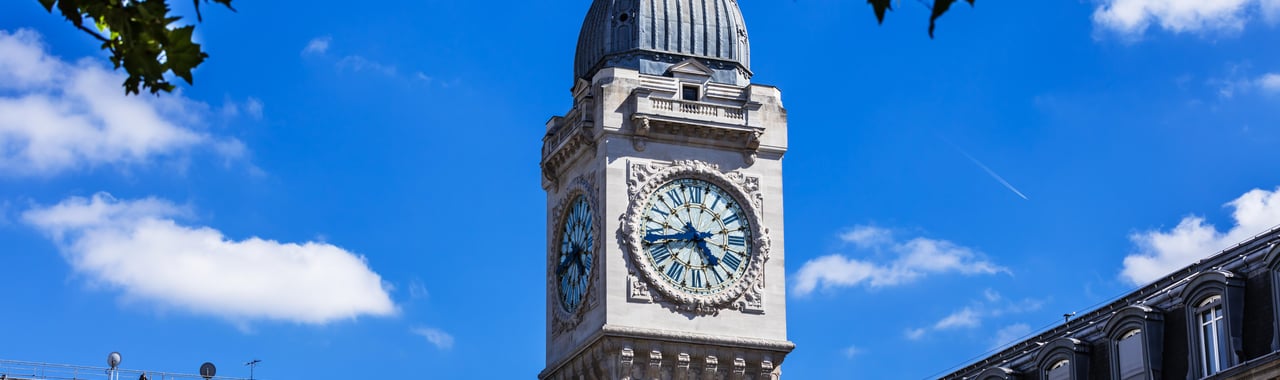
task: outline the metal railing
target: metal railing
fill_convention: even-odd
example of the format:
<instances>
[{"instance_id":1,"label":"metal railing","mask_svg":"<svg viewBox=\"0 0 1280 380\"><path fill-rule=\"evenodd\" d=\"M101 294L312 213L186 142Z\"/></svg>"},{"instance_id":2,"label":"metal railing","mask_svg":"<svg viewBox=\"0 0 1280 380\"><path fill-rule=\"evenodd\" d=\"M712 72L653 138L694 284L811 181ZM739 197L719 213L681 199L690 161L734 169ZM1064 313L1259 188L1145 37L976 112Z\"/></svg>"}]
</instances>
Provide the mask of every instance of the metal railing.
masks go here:
<instances>
[{"instance_id":1,"label":"metal railing","mask_svg":"<svg viewBox=\"0 0 1280 380\"><path fill-rule=\"evenodd\" d=\"M137 379L162 380L204 380L205 378L199 375L125 369L112 369L105 367L84 366L7 360L0 360L0 380L133 380ZM208 378L212 380L248 380L243 378L225 377L219 376Z\"/></svg>"}]
</instances>

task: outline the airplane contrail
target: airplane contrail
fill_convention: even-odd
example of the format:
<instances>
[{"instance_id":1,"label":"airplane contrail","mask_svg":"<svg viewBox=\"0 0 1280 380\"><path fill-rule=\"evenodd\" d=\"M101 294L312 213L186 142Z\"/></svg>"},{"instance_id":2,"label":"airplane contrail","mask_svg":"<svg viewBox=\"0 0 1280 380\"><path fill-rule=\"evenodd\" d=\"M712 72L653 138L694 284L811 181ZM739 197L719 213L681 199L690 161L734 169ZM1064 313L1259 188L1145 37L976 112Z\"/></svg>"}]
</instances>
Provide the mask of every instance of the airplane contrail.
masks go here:
<instances>
[{"instance_id":1,"label":"airplane contrail","mask_svg":"<svg viewBox=\"0 0 1280 380\"><path fill-rule=\"evenodd\" d=\"M1029 198L1014 186L998 174L983 163L969 154L953 143L943 137L943 140L953 147L956 150L982 169L993 178L999 182L1008 189L1020 197L1025 200L1029 200Z\"/></svg>"}]
</instances>

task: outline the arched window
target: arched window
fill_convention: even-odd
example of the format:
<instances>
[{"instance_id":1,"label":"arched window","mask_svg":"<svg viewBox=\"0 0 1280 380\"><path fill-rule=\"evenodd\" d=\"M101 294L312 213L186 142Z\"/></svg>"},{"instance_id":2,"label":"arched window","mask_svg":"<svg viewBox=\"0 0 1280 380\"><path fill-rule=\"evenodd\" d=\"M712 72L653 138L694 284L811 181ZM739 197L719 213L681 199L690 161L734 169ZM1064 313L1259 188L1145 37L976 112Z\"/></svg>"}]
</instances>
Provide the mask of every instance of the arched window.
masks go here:
<instances>
[{"instance_id":1,"label":"arched window","mask_svg":"<svg viewBox=\"0 0 1280 380\"><path fill-rule=\"evenodd\" d=\"M1232 272L1219 270L1200 273L1183 289L1182 298L1186 304L1188 322L1189 364L1195 378L1202 378L1216 374L1241 362L1243 303L1243 281Z\"/></svg>"},{"instance_id":2,"label":"arched window","mask_svg":"<svg viewBox=\"0 0 1280 380\"><path fill-rule=\"evenodd\" d=\"M1037 367L1041 374L1041 378L1047 380L1088 380L1089 350L1088 344L1073 338L1062 338L1054 341L1042 347L1037 355Z\"/></svg>"},{"instance_id":3,"label":"arched window","mask_svg":"<svg viewBox=\"0 0 1280 380\"><path fill-rule=\"evenodd\" d=\"M1140 305L1133 305L1117 311L1107 322L1105 331L1110 345L1111 378L1121 380L1149 380L1161 378L1163 360L1163 313L1151 307Z\"/></svg>"}]
</instances>

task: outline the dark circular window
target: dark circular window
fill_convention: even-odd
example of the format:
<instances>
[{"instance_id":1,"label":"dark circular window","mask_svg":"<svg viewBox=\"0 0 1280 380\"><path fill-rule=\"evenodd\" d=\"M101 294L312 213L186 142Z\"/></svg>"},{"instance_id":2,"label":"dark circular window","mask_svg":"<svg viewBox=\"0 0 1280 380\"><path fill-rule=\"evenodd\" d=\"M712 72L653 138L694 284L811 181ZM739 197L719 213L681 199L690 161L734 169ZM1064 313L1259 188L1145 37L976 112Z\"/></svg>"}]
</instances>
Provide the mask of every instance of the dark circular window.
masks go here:
<instances>
[{"instance_id":1,"label":"dark circular window","mask_svg":"<svg viewBox=\"0 0 1280 380\"><path fill-rule=\"evenodd\" d=\"M630 18L629 14L627 13L623 13L618 17L619 21L623 22L627 22Z\"/></svg>"}]
</instances>

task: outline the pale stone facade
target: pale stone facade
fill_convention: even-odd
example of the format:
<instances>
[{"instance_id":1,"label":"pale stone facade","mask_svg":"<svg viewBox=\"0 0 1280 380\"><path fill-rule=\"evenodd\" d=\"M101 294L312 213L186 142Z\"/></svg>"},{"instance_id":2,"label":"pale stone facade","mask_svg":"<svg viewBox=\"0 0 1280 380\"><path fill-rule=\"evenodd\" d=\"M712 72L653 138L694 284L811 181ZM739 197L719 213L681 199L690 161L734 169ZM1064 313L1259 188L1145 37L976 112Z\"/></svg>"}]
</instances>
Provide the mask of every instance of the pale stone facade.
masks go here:
<instances>
[{"instance_id":1,"label":"pale stone facade","mask_svg":"<svg viewBox=\"0 0 1280 380\"><path fill-rule=\"evenodd\" d=\"M657 52L613 46L597 51L588 45L599 38L600 22L617 27L621 18L652 27L667 18L635 11L645 4L624 4L627 0L597 0L584 24L578 66L586 67L573 88L574 106L565 116L551 118L544 138L542 167L548 207L547 284L547 366L540 379L778 379L782 361L795 345L786 339L782 159L787 147L786 114L778 88L750 83L745 31L735 0L712 1L721 23L692 24L708 42L712 35L736 39L736 50L730 55L708 57L680 50ZM637 258L639 203L655 186L674 178L701 178L741 196L742 207L752 216L752 253L745 274L724 291L706 295L687 294L660 280L644 260ZM567 201L584 193L594 209L595 247L588 289L579 308L569 313L559 305L556 275L561 218ZM584 50L613 53L589 55L600 63L583 63ZM642 26L637 35L622 40L652 40ZM650 4L661 0L629 0Z\"/></svg>"}]
</instances>

